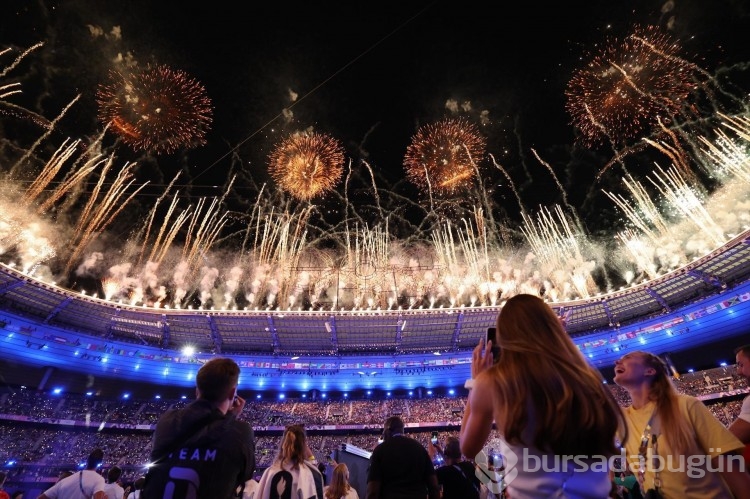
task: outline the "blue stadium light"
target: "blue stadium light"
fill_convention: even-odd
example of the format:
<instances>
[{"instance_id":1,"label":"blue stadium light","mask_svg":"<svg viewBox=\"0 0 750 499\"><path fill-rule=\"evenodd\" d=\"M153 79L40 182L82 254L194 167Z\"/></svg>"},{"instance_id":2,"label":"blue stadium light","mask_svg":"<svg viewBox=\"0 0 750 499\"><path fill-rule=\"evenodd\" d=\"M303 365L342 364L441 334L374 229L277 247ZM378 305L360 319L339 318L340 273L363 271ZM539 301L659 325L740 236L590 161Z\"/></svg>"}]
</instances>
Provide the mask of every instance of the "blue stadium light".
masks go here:
<instances>
[{"instance_id":1,"label":"blue stadium light","mask_svg":"<svg viewBox=\"0 0 750 499\"><path fill-rule=\"evenodd\" d=\"M256 399L261 399L261 394L257 394L256 397Z\"/></svg>"},{"instance_id":2,"label":"blue stadium light","mask_svg":"<svg viewBox=\"0 0 750 499\"><path fill-rule=\"evenodd\" d=\"M386 396L387 395L389 398L391 396L391 392L387 392Z\"/></svg>"},{"instance_id":3,"label":"blue stadium light","mask_svg":"<svg viewBox=\"0 0 750 499\"><path fill-rule=\"evenodd\" d=\"M16 464L16 461L14 460L11 460L7 461L6 465L8 466L12 466Z\"/></svg>"},{"instance_id":4,"label":"blue stadium light","mask_svg":"<svg viewBox=\"0 0 750 499\"><path fill-rule=\"evenodd\" d=\"M125 399L129 399L130 395L130 394L126 392L127 393L123 393L122 398Z\"/></svg>"},{"instance_id":5,"label":"blue stadium light","mask_svg":"<svg viewBox=\"0 0 750 499\"><path fill-rule=\"evenodd\" d=\"M58 395L63 392L62 388L58 387L57 387L52 390L53 394Z\"/></svg>"},{"instance_id":6,"label":"blue stadium light","mask_svg":"<svg viewBox=\"0 0 750 499\"><path fill-rule=\"evenodd\" d=\"M343 396L344 398L348 398L348 393L344 393Z\"/></svg>"},{"instance_id":7,"label":"blue stadium light","mask_svg":"<svg viewBox=\"0 0 750 499\"><path fill-rule=\"evenodd\" d=\"M321 396L323 398L327 398L327 394L326 393L322 393Z\"/></svg>"},{"instance_id":8,"label":"blue stadium light","mask_svg":"<svg viewBox=\"0 0 750 499\"><path fill-rule=\"evenodd\" d=\"M366 394L369 395L373 394L372 393L372 392L371 390L367 390Z\"/></svg>"},{"instance_id":9,"label":"blue stadium light","mask_svg":"<svg viewBox=\"0 0 750 499\"><path fill-rule=\"evenodd\" d=\"M87 393L86 391L86 396L92 396L93 394L93 392L89 391Z\"/></svg>"},{"instance_id":10,"label":"blue stadium light","mask_svg":"<svg viewBox=\"0 0 750 499\"><path fill-rule=\"evenodd\" d=\"M727 362L722 361L720 364L721 367L725 367L727 366Z\"/></svg>"},{"instance_id":11,"label":"blue stadium light","mask_svg":"<svg viewBox=\"0 0 750 499\"><path fill-rule=\"evenodd\" d=\"M413 391L409 391L408 394L409 396L413 396Z\"/></svg>"},{"instance_id":12,"label":"blue stadium light","mask_svg":"<svg viewBox=\"0 0 750 499\"><path fill-rule=\"evenodd\" d=\"M692 368L688 369L689 374L690 373L692 373L695 371L693 370L695 369Z\"/></svg>"},{"instance_id":13,"label":"blue stadium light","mask_svg":"<svg viewBox=\"0 0 750 499\"><path fill-rule=\"evenodd\" d=\"M428 390L427 393L428 395L432 395L433 394L432 390Z\"/></svg>"},{"instance_id":14,"label":"blue stadium light","mask_svg":"<svg viewBox=\"0 0 750 499\"><path fill-rule=\"evenodd\" d=\"M161 399L161 397L158 393L156 396L155 394L155 399Z\"/></svg>"},{"instance_id":15,"label":"blue stadium light","mask_svg":"<svg viewBox=\"0 0 750 499\"><path fill-rule=\"evenodd\" d=\"M448 393L450 394L448 395L455 395L455 390L453 389L449 389Z\"/></svg>"},{"instance_id":16,"label":"blue stadium light","mask_svg":"<svg viewBox=\"0 0 750 499\"><path fill-rule=\"evenodd\" d=\"M302 398L305 399L307 398L307 394L302 394Z\"/></svg>"},{"instance_id":17,"label":"blue stadium light","mask_svg":"<svg viewBox=\"0 0 750 499\"><path fill-rule=\"evenodd\" d=\"M282 393L280 393L278 397L282 400L285 399L285 395Z\"/></svg>"},{"instance_id":18,"label":"blue stadium light","mask_svg":"<svg viewBox=\"0 0 750 499\"><path fill-rule=\"evenodd\" d=\"M182 400L183 398L183 400L187 398L186 395L182 395L181 398Z\"/></svg>"}]
</instances>

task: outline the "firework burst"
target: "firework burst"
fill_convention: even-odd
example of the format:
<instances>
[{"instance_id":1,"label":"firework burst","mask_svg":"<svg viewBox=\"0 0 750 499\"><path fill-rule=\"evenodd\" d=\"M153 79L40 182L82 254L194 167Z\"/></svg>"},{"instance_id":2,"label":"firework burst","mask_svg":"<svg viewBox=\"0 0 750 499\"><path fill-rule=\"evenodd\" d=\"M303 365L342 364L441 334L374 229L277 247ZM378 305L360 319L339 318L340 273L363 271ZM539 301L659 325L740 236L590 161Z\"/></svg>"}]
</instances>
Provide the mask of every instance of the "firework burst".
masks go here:
<instances>
[{"instance_id":1,"label":"firework burst","mask_svg":"<svg viewBox=\"0 0 750 499\"><path fill-rule=\"evenodd\" d=\"M635 27L633 32L623 40L608 40L598 53L594 54L586 67L575 71L566 88L566 108L572 118L572 124L582 133L578 140L585 146L601 145L607 138L619 146L628 140L648 133L658 122L669 123L687 107L686 99L697 89L697 66L677 56L680 46L655 26Z\"/></svg>"},{"instance_id":2,"label":"firework burst","mask_svg":"<svg viewBox=\"0 0 750 499\"><path fill-rule=\"evenodd\" d=\"M110 72L108 82L99 86L96 99L99 107L99 120L120 136L123 141L134 149L159 153L171 153L178 149L198 146L206 143L205 137L212 123L212 104L201 84L182 71L171 69L164 65L150 66L144 70L126 74L114 71Z\"/></svg>"},{"instance_id":3,"label":"firework burst","mask_svg":"<svg viewBox=\"0 0 750 499\"><path fill-rule=\"evenodd\" d=\"M422 127L416 133L407 149L404 159L407 177L412 182L426 192L451 195L455 193L473 178L476 172L475 164L483 157L487 140L478 132L477 127L464 119L452 119L448 118Z\"/></svg>"},{"instance_id":4,"label":"firework burst","mask_svg":"<svg viewBox=\"0 0 750 499\"><path fill-rule=\"evenodd\" d=\"M294 134L289 136L276 146L269 156L269 166L270 174L283 190L300 200L309 200L334 188L341 178L343 173L344 151L340 142L328 135L313 132Z\"/></svg>"}]
</instances>

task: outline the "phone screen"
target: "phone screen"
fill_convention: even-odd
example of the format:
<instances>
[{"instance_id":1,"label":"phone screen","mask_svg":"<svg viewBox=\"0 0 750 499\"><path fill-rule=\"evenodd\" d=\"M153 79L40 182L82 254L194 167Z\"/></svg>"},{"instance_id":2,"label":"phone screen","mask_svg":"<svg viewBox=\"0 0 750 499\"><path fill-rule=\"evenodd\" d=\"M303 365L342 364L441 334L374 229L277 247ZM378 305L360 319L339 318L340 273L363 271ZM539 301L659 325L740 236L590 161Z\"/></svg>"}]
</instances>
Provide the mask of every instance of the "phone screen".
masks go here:
<instances>
[{"instance_id":1,"label":"phone screen","mask_svg":"<svg viewBox=\"0 0 750 499\"><path fill-rule=\"evenodd\" d=\"M433 445L438 443L438 433L437 431L433 431L431 437L431 441Z\"/></svg>"},{"instance_id":2,"label":"phone screen","mask_svg":"<svg viewBox=\"0 0 750 499\"><path fill-rule=\"evenodd\" d=\"M500 347L496 343L496 327L487 327L487 336L486 341L492 341L493 344L492 349L493 358L494 362L498 361L500 353Z\"/></svg>"}]
</instances>

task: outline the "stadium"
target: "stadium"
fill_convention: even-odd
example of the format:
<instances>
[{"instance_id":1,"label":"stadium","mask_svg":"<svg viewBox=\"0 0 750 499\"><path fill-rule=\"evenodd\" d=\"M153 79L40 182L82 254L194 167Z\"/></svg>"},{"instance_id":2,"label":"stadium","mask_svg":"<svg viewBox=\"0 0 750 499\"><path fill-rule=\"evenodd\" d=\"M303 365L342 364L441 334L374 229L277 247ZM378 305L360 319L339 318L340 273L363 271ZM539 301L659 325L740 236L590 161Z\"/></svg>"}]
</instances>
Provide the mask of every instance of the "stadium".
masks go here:
<instances>
[{"instance_id":1,"label":"stadium","mask_svg":"<svg viewBox=\"0 0 750 499\"><path fill-rule=\"evenodd\" d=\"M88 108L75 97L56 108L57 118L47 119L20 100L21 84L8 76L25 69L33 76L42 43L0 51L0 323L0 470L8 474L5 487L35 497L55 482L61 472L75 470L93 447L105 449L104 467L121 466L126 484L146 473L154 424L165 410L191 402L197 370L211 357L230 356L243 368L238 390L248 401L242 416L256 429L258 473L271 464L286 424L304 423L318 461L325 464L349 451L365 455L375 447L386 417L402 415L410 435L426 445L434 431L442 438L459 433L473 349L494 325L505 300L518 293L537 294L549 304L584 357L610 381L615 360L634 350L647 350L668 360L678 389L701 398L724 425L732 422L750 388L735 372L733 348L750 342L750 222L748 218L750 115L742 93L677 56L676 46L652 30L630 36L620 49L634 52L667 78L639 81L635 72L623 79L648 87L597 122L589 110L627 92L595 71L580 70L568 87L568 104L579 139L612 142L612 157L591 156L584 178L599 181L620 166L625 174L607 184L585 222L571 203L580 190L572 173L564 188L551 166L534 153L554 182L542 185L559 203L527 213L512 177L484 147L486 139L470 119L442 119L418 129L404 159L407 179L383 187L368 154L345 174L343 150L332 136L312 132L279 140L269 156L273 188L248 182L237 145L219 187L182 179L183 167L169 180L170 161L188 163L186 151L209 135L209 101L198 92L182 102L185 115L152 114L163 130L137 123L122 90L140 84L140 101L161 102L148 83L160 82L170 91L201 89L187 74L162 65L142 73L115 59L116 70L96 94L100 130L84 139L64 139L66 120L86 122ZM323 174L307 185L304 156L317 153ZM352 466L352 482L361 488L367 470ZM484 449L492 457L500 442L494 430ZM454 154L449 160L435 152L445 140ZM613 384L612 391L623 406L628 394ZM716 72L735 76L742 63ZM632 177L630 171L644 174L651 186ZM132 166L139 160L158 173ZM192 126L169 128L183 120Z\"/></svg>"}]
</instances>

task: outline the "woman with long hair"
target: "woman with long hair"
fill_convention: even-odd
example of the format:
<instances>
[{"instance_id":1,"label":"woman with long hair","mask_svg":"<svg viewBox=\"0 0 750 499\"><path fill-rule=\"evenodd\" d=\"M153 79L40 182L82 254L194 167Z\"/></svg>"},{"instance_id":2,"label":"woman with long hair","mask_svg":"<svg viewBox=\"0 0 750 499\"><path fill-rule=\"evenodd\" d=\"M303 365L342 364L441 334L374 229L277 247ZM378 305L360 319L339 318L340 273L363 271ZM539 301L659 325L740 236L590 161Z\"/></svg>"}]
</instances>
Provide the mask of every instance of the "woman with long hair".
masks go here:
<instances>
[{"instance_id":1,"label":"woman with long hair","mask_svg":"<svg viewBox=\"0 0 750 499\"><path fill-rule=\"evenodd\" d=\"M349 482L349 470L345 463L339 463L334 468L330 485L324 488L324 495L325 499L360 499L357 490L352 487Z\"/></svg>"},{"instance_id":2,"label":"woman with long hair","mask_svg":"<svg viewBox=\"0 0 750 499\"><path fill-rule=\"evenodd\" d=\"M632 404L624 409L630 437L622 440L629 464L639 479L642 489L666 498L750 497L750 474L746 473L744 459L740 456L744 446L710 411L698 398L678 393L672 381L669 367L660 357L644 351L635 351L625 355L615 362L615 383L627 390Z\"/></svg>"},{"instance_id":3,"label":"woman with long hair","mask_svg":"<svg viewBox=\"0 0 750 499\"><path fill-rule=\"evenodd\" d=\"M259 482L255 495L256 499L295 499L299 497L314 499L323 499L323 483L322 476L314 461L315 457L308 446L306 431L302 425L289 425L284 432L277 456L271 466L265 470Z\"/></svg>"},{"instance_id":4,"label":"woman with long hair","mask_svg":"<svg viewBox=\"0 0 750 499\"><path fill-rule=\"evenodd\" d=\"M600 374L584 357L567 334L561 321L550 307L539 297L528 294L519 294L509 299L502 308L496 320L495 341L482 339L474 350L472 358L472 378L466 385L470 390L465 409L460 434L461 451L466 457L475 458L482 450L495 423L499 435L505 468L503 485L514 499L559 497L578 498L606 498L611 490L611 479L607 465L608 459L618 453L617 434L625 429L622 412ZM499 357L493 362L492 344L499 346Z\"/></svg>"}]
</instances>

